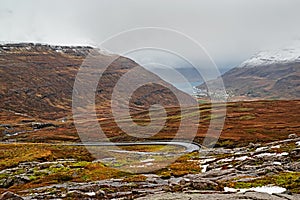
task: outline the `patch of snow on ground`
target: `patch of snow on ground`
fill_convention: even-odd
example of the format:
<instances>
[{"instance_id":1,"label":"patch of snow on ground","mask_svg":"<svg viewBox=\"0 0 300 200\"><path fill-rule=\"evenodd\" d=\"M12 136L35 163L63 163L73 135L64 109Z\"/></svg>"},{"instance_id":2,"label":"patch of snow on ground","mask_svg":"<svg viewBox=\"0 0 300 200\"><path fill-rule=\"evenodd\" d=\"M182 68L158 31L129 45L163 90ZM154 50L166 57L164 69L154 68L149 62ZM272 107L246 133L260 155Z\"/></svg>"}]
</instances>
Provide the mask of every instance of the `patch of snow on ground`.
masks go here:
<instances>
[{"instance_id":1,"label":"patch of snow on ground","mask_svg":"<svg viewBox=\"0 0 300 200\"><path fill-rule=\"evenodd\" d=\"M234 160L233 156L232 158L225 158L217 161L217 163L224 162L230 162Z\"/></svg>"},{"instance_id":2,"label":"patch of snow on ground","mask_svg":"<svg viewBox=\"0 0 300 200\"><path fill-rule=\"evenodd\" d=\"M246 159L250 157L247 156L243 156L241 157L235 158L235 160L242 161L246 160Z\"/></svg>"},{"instance_id":3,"label":"patch of snow on ground","mask_svg":"<svg viewBox=\"0 0 300 200\"><path fill-rule=\"evenodd\" d=\"M263 157L272 156L276 156L276 153L262 153L254 156L255 157Z\"/></svg>"},{"instance_id":4,"label":"patch of snow on ground","mask_svg":"<svg viewBox=\"0 0 300 200\"><path fill-rule=\"evenodd\" d=\"M201 164L205 164L205 163L214 161L217 159L215 158L206 158L208 159L204 159L200 161Z\"/></svg>"},{"instance_id":5,"label":"patch of snow on ground","mask_svg":"<svg viewBox=\"0 0 300 200\"><path fill-rule=\"evenodd\" d=\"M277 161L273 162L274 165L283 165L279 162L275 162Z\"/></svg>"},{"instance_id":6,"label":"patch of snow on ground","mask_svg":"<svg viewBox=\"0 0 300 200\"><path fill-rule=\"evenodd\" d=\"M155 159L146 159L144 160L140 161L143 163L155 161Z\"/></svg>"},{"instance_id":7,"label":"patch of snow on ground","mask_svg":"<svg viewBox=\"0 0 300 200\"><path fill-rule=\"evenodd\" d=\"M128 167L133 168L145 168L147 166L145 165L131 165Z\"/></svg>"},{"instance_id":8,"label":"patch of snow on ground","mask_svg":"<svg viewBox=\"0 0 300 200\"><path fill-rule=\"evenodd\" d=\"M152 166L154 164L152 163L147 163L144 165L148 166Z\"/></svg>"},{"instance_id":9,"label":"patch of snow on ground","mask_svg":"<svg viewBox=\"0 0 300 200\"><path fill-rule=\"evenodd\" d=\"M227 192L237 192L238 190L233 188L225 187L224 186L224 191Z\"/></svg>"},{"instance_id":10,"label":"patch of snow on ground","mask_svg":"<svg viewBox=\"0 0 300 200\"><path fill-rule=\"evenodd\" d=\"M281 153L276 155L279 156L286 156L290 154L286 152L285 152Z\"/></svg>"},{"instance_id":11,"label":"patch of snow on ground","mask_svg":"<svg viewBox=\"0 0 300 200\"><path fill-rule=\"evenodd\" d=\"M255 155L254 157L267 157L270 156L268 157L274 156L281 157L282 156L286 156L290 154L286 152L282 152L284 153L277 153L279 154L275 153L263 153Z\"/></svg>"},{"instance_id":12,"label":"patch of snow on ground","mask_svg":"<svg viewBox=\"0 0 300 200\"><path fill-rule=\"evenodd\" d=\"M241 189L237 189L226 187L224 187L224 191L227 192L233 192L244 193L248 191L252 191L264 193L273 194L277 194L282 193L286 191L286 189L281 187L275 186L264 186L260 187L249 188Z\"/></svg>"},{"instance_id":13,"label":"patch of snow on ground","mask_svg":"<svg viewBox=\"0 0 300 200\"><path fill-rule=\"evenodd\" d=\"M88 193L84 193L87 194L89 196L95 196L95 192L86 192Z\"/></svg>"},{"instance_id":14,"label":"patch of snow on ground","mask_svg":"<svg viewBox=\"0 0 300 200\"><path fill-rule=\"evenodd\" d=\"M207 166L208 168L209 164L205 164L207 165L202 165L202 168L201 172L204 173L207 171Z\"/></svg>"},{"instance_id":15,"label":"patch of snow on ground","mask_svg":"<svg viewBox=\"0 0 300 200\"><path fill-rule=\"evenodd\" d=\"M271 146L271 149L276 149L277 147L277 149L281 147L281 145L277 145L275 146Z\"/></svg>"},{"instance_id":16,"label":"patch of snow on ground","mask_svg":"<svg viewBox=\"0 0 300 200\"><path fill-rule=\"evenodd\" d=\"M256 149L255 152L258 152L263 151L268 149L268 147L260 147Z\"/></svg>"}]
</instances>

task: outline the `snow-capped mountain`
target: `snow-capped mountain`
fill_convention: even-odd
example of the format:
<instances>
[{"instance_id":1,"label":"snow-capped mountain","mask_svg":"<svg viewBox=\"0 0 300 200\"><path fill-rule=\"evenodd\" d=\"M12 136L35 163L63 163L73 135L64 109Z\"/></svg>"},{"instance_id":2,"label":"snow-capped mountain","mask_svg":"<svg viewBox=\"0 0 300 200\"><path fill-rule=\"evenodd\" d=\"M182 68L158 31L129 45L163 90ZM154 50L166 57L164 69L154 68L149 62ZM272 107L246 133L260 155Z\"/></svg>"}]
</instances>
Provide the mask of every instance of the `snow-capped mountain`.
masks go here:
<instances>
[{"instance_id":1,"label":"snow-capped mountain","mask_svg":"<svg viewBox=\"0 0 300 200\"><path fill-rule=\"evenodd\" d=\"M236 67L230 70L221 76L227 91L230 96L231 100L243 98L266 99L300 99L300 44L292 47L275 50L260 52L256 54ZM205 89L205 85L203 84L197 88Z\"/></svg>"},{"instance_id":2,"label":"snow-capped mountain","mask_svg":"<svg viewBox=\"0 0 300 200\"><path fill-rule=\"evenodd\" d=\"M254 55L249 59L240 64L238 67L254 67L270 65L275 64L286 64L291 63L300 62L300 46L299 44L284 48L277 50L273 50L263 51L258 53Z\"/></svg>"}]
</instances>

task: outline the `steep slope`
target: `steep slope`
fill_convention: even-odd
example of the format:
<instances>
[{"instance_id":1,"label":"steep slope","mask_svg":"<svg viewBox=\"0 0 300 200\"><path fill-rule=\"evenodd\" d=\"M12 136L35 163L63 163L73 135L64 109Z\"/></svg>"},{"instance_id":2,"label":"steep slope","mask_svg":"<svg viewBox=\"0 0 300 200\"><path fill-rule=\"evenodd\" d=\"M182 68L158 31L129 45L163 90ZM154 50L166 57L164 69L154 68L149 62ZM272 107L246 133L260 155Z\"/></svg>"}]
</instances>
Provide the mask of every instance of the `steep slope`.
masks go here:
<instances>
[{"instance_id":1,"label":"steep slope","mask_svg":"<svg viewBox=\"0 0 300 200\"><path fill-rule=\"evenodd\" d=\"M12 44L0 45L0 108L44 119L56 119L71 115L73 86L75 78L80 66L89 52L94 49L90 47L78 47L56 46L22 43L24 44ZM153 80L157 80L157 84L148 84L134 93L131 102L132 108L147 107L153 103L161 103L163 98L164 106L175 106L179 104L169 88L178 91L172 86L160 79L155 75L145 70L135 62L125 57L120 57L112 63L103 74L98 86L96 94L96 101L102 104L96 109L105 112L106 108L102 105L109 106L112 91L120 77L135 67L140 68L141 73L136 76L141 79L146 76L153 77ZM100 59L104 60L109 59L109 55L103 54L99 54ZM126 101L120 97L119 102ZM188 97L184 93L180 93Z\"/></svg>"}]
</instances>

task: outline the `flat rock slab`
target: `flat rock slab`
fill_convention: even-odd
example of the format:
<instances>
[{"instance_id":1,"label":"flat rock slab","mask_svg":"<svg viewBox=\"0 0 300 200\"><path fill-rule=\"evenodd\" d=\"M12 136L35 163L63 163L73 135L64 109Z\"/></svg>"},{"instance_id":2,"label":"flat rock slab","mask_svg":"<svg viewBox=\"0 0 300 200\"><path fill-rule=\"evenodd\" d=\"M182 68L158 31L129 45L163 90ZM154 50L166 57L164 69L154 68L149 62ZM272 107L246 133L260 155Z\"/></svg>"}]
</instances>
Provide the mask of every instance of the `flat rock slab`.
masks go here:
<instances>
[{"instance_id":1,"label":"flat rock slab","mask_svg":"<svg viewBox=\"0 0 300 200\"><path fill-rule=\"evenodd\" d=\"M244 200L248 199L257 200L298 200L300 199L300 195L275 194L271 195L272 194L253 192L248 192L241 194L242 193L221 194L198 194L178 193L169 193L159 194L149 195L145 197L138 198L138 200L150 200L148 199L155 200L179 200L183 199L196 200Z\"/></svg>"}]
</instances>

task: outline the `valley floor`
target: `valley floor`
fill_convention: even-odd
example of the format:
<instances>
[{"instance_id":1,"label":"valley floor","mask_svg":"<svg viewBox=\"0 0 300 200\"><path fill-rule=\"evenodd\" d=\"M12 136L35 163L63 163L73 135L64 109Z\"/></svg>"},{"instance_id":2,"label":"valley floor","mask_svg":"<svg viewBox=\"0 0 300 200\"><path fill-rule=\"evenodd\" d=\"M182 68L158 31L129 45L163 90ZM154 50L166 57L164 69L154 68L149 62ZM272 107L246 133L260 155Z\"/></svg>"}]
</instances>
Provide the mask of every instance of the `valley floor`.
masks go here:
<instances>
[{"instance_id":1,"label":"valley floor","mask_svg":"<svg viewBox=\"0 0 300 200\"><path fill-rule=\"evenodd\" d=\"M95 158L84 146L63 145L62 142L70 144L79 141L72 119L68 117L57 120L45 120L2 109L0 113L0 135L2 143L0 145L0 186L1 200L10 197L17 199L109 199L115 198L124 199L140 198L161 199L182 199L186 198L193 199L227 199L251 198L255 196L260 199L299 199L300 189L300 101L256 101L252 102L232 102L226 104L227 111L224 127L216 146L206 146L198 152L185 152L185 148L175 145L171 145L165 150L168 154L150 154L161 149L162 145L123 146L121 151L113 151L113 157L104 156ZM210 104L201 104L199 109L191 108L191 114L200 112L201 116L197 135L194 141L201 145L211 119L218 118L218 112L212 115ZM125 172L121 170L129 161L125 155L131 152L135 154L135 161L127 166L146 167L160 166L169 155L181 155L177 160L159 169L143 173ZM128 141L132 139L119 132L110 119L98 120L111 134L109 136L113 142ZM176 111L171 109L174 114L166 128L151 139L168 141L171 137L173 129L179 122ZM276 189L273 194L259 193L252 190L260 191L261 187L268 187L272 190ZM136 116L142 122L147 114L142 112ZM218 110L224 109L224 105L219 105Z\"/></svg>"}]
</instances>

